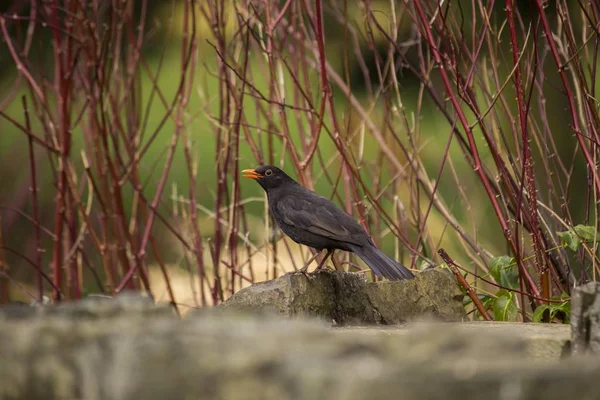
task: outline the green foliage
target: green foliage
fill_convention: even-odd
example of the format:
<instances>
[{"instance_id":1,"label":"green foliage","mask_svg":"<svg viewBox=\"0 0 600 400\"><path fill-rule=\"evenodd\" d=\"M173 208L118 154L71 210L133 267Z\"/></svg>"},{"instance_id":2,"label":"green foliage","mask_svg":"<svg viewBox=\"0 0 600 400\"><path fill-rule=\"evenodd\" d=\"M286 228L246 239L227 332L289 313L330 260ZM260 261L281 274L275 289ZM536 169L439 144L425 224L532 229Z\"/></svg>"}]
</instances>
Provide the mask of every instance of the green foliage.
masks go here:
<instances>
[{"instance_id":1,"label":"green foliage","mask_svg":"<svg viewBox=\"0 0 600 400\"><path fill-rule=\"evenodd\" d=\"M494 319L497 321L511 321L515 320L518 312L518 309L514 300L514 293L508 291L504 289L500 289L497 293L497 296L493 303L492 309L493 307Z\"/></svg>"},{"instance_id":2,"label":"green foliage","mask_svg":"<svg viewBox=\"0 0 600 400\"><path fill-rule=\"evenodd\" d=\"M568 323L570 319L571 309L571 301L566 300L568 296L565 292L560 296L555 296L550 299L557 300L564 300L562 303L555 303L545 304L538 306L534 312L533 317L533 322L542 322L543 318L545 312L548 311L549 313L550 320L554 319L558 313L564 314L564 322Z\"/></svg>"},{"instance_id":3,"label":"green foliage","mask_svg":"<svg viewBox=\"0 0 600 400\"><path fill-rule=\"evenodd\" d=\"M481 302L486 309L492 309L495 321L511 321L515 320L518 313L518 308L515 301L513 292L505 289L497 290L496 297L488 296ZM516 289L519 285L519 276L516 264L514 258L509 256L504 255L495 257L490 261L489 270L490 273L497 283L507 288Z\"/></svg>"},{"instance_id":4,"label":"green foliage","mask_svg":"<svg viewBox=\"0 0 600 400\"><path fill-rule=\"evenodd\" d=\"M579 224L573 227L566 231L558 232L557 234L561 239L564 245L565 245L573 251L577 251L583 243L593 242L595 238L600 238L600 233L596 232L595 227L593 226L588 226Z\"/></svg>"},{"instance_id":5,"label":"green foliage","mask_svg":"<svg viewBox=\"0 0 600 400\"><path fill-rule=\"evenodd\" d=\"M516 304L514 292L505 289L501 289L496 293L496 297L486 296L482 297L482 303L486 309L492 309L495 321L511 321L515 320L518 313L518 308ZM491 260L489 269L490 273L500 285L513 289L517 289L519 276L517 267L514 258L507 256L498 256ZM563 318L567 323L570 317L571 304L566 293L561 294L550 299L562 301L558 303L543 304L537 307L533 315L533 322L542 322L546 311L549 313L550 321L559 315L564 316ZM594 227L579 225L568 231L558 233L569 248L576 250L582 243L594 240Z\"/></svg>"},{"instance_id":6,"label":"green foliage","mask_svg":"<svg viewBox=\"0 0 600 400\"><path fill-rule=\"evenodd\" d=\"M499 321L515 321L519 311L515 298L515 292L501 288L494 296L484 295L479 297L485 309L493 311L494 320ZM489 263L489 272L496 282L507 288L514 289L518 289L519 285L519 277L518 268L513 257L504 255L495 257ZM567 294L565 292L560 296L550 298L561 302L546 304L537 307L533 315L533 322L542 322L545 312L548 311L551 320L560 315L565 322L569 321L571 309L571 303ZM594 240L595 228L590 226L578 225L567 231L558 233L567 247L576 250L584 243ZM477 315L474 319L481 319Z\"/></svg>"},{"instance_id":7,"label":"green foliage","mask_svg":"<svg viewBox=\"0 0 600 400\"><path fill-rule=\"evenodd\" d=\"M495 257L491 260L489 269L490 273L499 284L506 287L513 288L518 288L518 273L516 265L513 258L508 256L498 256L500 257Z\"/></svg>"},{"instance_id":8,"label":"green foliage","mask_svg":"<svg viewBox=\"0 0 600 400\"><path fill-rule=\"evenodd\" d=\"M486 310L490 309L493 305L494 301L496 300L494 297L485 295L487 296L483 296L482 301L482 303Z\"/></svg>"},{"instance_id":9,"label":"green foliage","mask_svg":"<svg viewBox=\"0 0 600 400\"><path fill-rule=\"evenodd\" d=\"M489 295L479 296L482 304L486 310L492 309L494 320L499 321L514 321L518 313L518 308L516 304L513 292L505 289L500 289L495 295L487 296ZM492 258L489 267L490 275L501 285L507 288L516 289L519 285L518 280L519 276L516 264L514 258L505 255ZM477 315L475 318L480 319Z\"/></svg>"},{"instance_id":10,"label":"green foliage","mask_svg":"<svg viewBox=\"0 0 600 400\"><path fill-rule=\"evenodd\" d=\"M417 263L416 262L417 268L418 270L422 272L429 268L436 266L432 264L431 261L419 257ZM444 263L438 266L439 267L448 268L446 267L448 266Z\"/></svg>"},{"instance_id":11,"label":"green foliage","mask_svg":"<svg viewBox=\"0 0 600 400\"><path fill-rule=\"evenodd\" d=\"M485 310L490 310L493 306L493 304L496 299L495 297L485 294L477 294L478 299L480 300ZM463 302L463 306L466 307L473 303L472 299L466 295L466 291L461 287L465 295ZM483 316L478 312L473 312L473 319L476 321L480 320L484 320Z\"/></svg>"},{"instance_id":12,"label":"green foliage","mask_svg":"<svg viewBox=\"0 0 600 400\"><path fill-rule=\"evenodd\" d=\"M481 299L482 301L482 305L483 305L485 310L489 310L493 308L493 305L496 300L496 298L491 296L486 295ZM482 317L481 315L481 319L484 319L483 315Z\"/></svg>"}]
</instances>

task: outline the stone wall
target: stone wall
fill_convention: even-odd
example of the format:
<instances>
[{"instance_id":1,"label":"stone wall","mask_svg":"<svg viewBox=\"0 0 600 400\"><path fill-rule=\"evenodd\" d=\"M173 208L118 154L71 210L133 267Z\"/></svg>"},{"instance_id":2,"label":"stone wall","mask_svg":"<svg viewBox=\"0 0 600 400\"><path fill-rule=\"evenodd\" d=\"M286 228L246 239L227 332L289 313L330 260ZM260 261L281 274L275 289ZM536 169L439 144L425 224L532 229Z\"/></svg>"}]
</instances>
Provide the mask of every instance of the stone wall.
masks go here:
<instances>
[{"instance_id":1,"label":"stone wall","mask_svg":"<svg viewBox=\"0 0 600 400\"><path fill-rule=\"evenodd\" d=\"M367 282L363 274L323 270L307 276L300 273L291 273L270 281L255 284L236 293L219 307L226 309L232 309L250 312L263 311L271 311L283 316L308 316L321 318L336 325L391 324L403 323L416 318L430 318L446 321L465 321L467 317L463 304L463 294L458 287L452 274L448 270L432 269L417 275L415 279L399 281Z\"/></svg>"},{"instance_id":2,"label":"stone wall","mask_svg":"<svg viewBox=\"0 0 600 400\"><path fill-rule=\"evenodd\" d=\"M279 400L438 399L536 400L595 399L600 391L600 358L592 356L558 357L567 347L568 332L562 326L540 325L470 324L438 322L411 324L396 329L392 326L331 328L324 313L317 319L308 319L308 309L283 318L279 309L249 313L230 307L193 312L183 320L178 319L169 307L154 305L149 299L133 295L123 295L113 299L96 298L56 307L12 307L0 311L0 400L106 399L131 400L178 399ZM547 340L561 338L550 356L538 357L531 353L531 343L541 335ZM393 299L395 295L385 294L389 287L381 285L381 292L367 296ZM343 279L334 273L321 279ZM413 301L425 301L417 294ZM438 312L434 306L429 314Z\"/></svg>"}]
</instances>

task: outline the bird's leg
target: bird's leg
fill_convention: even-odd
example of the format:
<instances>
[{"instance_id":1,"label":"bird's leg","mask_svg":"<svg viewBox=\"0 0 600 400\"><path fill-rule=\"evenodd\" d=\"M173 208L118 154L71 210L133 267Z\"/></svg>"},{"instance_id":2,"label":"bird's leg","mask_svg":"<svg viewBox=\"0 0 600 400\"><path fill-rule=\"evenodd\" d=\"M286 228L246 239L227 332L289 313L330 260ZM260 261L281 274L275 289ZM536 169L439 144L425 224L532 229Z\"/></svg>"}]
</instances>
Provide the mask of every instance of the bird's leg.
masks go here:
<instances>
[{"instance_id":1,"label":"bird's leg","mask_svg":"<svg viewBox=\"0 0 600 400\"><path fill-rule=\"evenodd\" d=\"M321 270L325 265L326 260L330 257L332 257L335 250L336 249L328 249L326 254L325 256L318 265L316 269L316 271L319 270Z\"/></svg>"},{"instance_id":2,"label":"bird's leg","mask_svg":"<svg viewBox=\"0 0 600 400\"><path fill-rule=\"evenodd\" d=\"M343 266L341 262L340 264L340 260L336 259L333 254L332 254L331 258L330 258L333 263L335 271L344 271L344 267Z\"/></svg>"},{"instance_id":3,"label":"bird's leg","mask_svg":"<svg viewBox=\"0 0 600 400\"><path fill-rule=\"evenodd\" d=\"M302 268L297 271L300 272L304 274L306 274L306 272L310 264L317 258L320 253L321 255L321 251L317 251L305 264Z\"/></svg>"}]
</instances>

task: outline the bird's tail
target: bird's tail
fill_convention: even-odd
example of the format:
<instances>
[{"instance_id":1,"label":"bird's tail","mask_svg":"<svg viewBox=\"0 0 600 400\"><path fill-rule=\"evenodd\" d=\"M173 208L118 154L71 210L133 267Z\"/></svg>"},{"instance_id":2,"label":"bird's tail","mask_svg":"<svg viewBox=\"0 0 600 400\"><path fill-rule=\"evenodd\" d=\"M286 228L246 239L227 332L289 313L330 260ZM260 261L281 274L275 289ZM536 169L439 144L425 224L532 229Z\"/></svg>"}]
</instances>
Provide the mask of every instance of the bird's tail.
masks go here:
<instances>
[{"instance_id":1,"label":"bird's tail","mask_svg":"<svg viewBox=\"0 0 600 400\"><path fill-rule=\"evenodd\" d=\"M365 246L352 245L351 250L363 260L376 275L385 277L389 280L402 280L414 278L414 275L406 267L392 259L375 246L368 244Z\"/></svg>"}]
</instances>

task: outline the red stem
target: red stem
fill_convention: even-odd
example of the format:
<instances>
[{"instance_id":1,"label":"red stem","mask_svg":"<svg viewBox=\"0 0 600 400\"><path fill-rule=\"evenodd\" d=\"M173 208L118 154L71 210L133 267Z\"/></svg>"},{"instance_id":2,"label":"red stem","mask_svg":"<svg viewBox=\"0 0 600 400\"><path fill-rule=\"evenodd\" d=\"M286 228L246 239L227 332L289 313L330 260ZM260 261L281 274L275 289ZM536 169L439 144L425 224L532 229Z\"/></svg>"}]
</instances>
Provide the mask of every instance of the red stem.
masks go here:
<instances>
[{"instance_id":1,"label":"red stem","mask_svg":"<svg viewBox=\"0 0 600 400\"><path fill-rule=\"evenodd\" d=\"M444 249L439 249L438 253L443 260L445 261L452 271L455 277L461 286L466 290L467 294L471 299L478 310L485 320L492 321L493 319L489 314L478 297L475 291L462 275L458 269L458 266L454 262L449 256Z\"/></svg>"},{"instance_id":2,"label":"red stem","mask_svg":"<svg viewBox=\"0 0 600 400\"><path fill-rule=\"evenodd\" d=\"M520 57L520 52L514 18L514 0L506 0L506 6L513 59L515 66L515 71L514 76L517 95L517 101L523 149L522 168L523 179L517 202L517 215L521 214L524 202L523 190L526 185L530 209L530 213L531 232L534 248L535 262L540 273L542 286L542 297L546 298L550 297L548 271L543 254L543 249L539 232L539 216L537 208L537 195L530 144L530 139L527 120L528 116L528 108L525 103L523 91L523 86L520 66L518 65ZM526 320L523 295L521 293L522 311L523 320ZM523 275L521 269L519 269L521 284L523 281Z\"/></svg>"},{"instance_id":3,"label":"red stem","mask_svg":"<svg viewBox=\"0 0 600 400\"><path fill-rule=\"evenodd\" d=\"M38 199L38 193L36 171L35 155L33 147L33 133L31 132L31 128L28 105L25 95L22 98L22 103L25 116L25 121L27 129L30 133L28 136L31 184L33 216L35 237L35 266L38 272L37 277L38 301L42 302L43 296L43 281L42 258L42 254L41 233L39 212Z\"/></svg>"},{"instance_id":4,"label":"red stem","mask_svg":"<svg viewBox=\"0 0 600 400\"><path fill-rule=\"evenodd\" d=\"M66 78L67 74L64 57L68 56L69 50L69 46L63 47L59 29L58 8L58 0L53 0L52 5L52 13L53 22L56 28L53 30L54 38L56 76L56 82L58 89L59 122L58 129L60 136L60 152L59 171L55 212L55 240L53 248L53 280L56 288L62 290L62 273L63 261L62 259L63 233L65 221L66 191L67 181L65 164L67 163L70 150L69 117L68 99L69 93L69 84ZM61 300L59 290L53 289L53 300L57 302Z\"/></svg>"},{"instance_id":5,"label":"red stem","mask_svg":"<svg viewBox=\"0 0 600 400\"><path fill-rule=\"evenodd\" d=\"M580 128L578 116L573 93L568 80L565 70L562 65L553 37L554 37L545 14L544 3L542 0L535 0L538 11L543 27L546 39L549 46L559 74L562 83L565 90L567 99L569 106L574 133L588 165L596 170L596 162L591 154ZM596 173L594 176L594 182L598 197L600 195L600 174Z\"/></svg>"},{"instance_id":6,"label":"red stem","mask_svg":"<svg viewBox=\"0 0 600 400\"><path fill-rule=\"evenodd\" d=\"M516 256L518 252L514 239L504 215L483 167L473 132L462 109L460 104L454 93L453 88L446 70L447 67L437 46L428 21L423 11L420 0L415 0L414 4L418 13L426 40L432 50L433 57L439 68L439 71L447 93L460 122L466 134L473 158L473 162L475 171L483 185L506 238L511 246ZM528 285L534 295L538 295L537 289L533 280L529 277ZM528 276L524 265L519 261L519 267L524 277Z\"/></svg>"}]
</instances>

